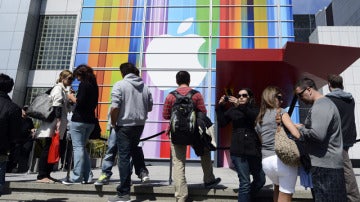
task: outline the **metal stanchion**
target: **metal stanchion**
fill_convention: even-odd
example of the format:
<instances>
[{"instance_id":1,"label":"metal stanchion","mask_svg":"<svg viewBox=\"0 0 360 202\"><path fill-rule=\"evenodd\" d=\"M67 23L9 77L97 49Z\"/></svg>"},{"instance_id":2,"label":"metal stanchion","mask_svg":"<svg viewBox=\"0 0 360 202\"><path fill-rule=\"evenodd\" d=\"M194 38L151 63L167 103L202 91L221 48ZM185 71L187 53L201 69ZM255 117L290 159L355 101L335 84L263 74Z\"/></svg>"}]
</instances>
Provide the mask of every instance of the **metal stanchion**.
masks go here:
<instances>
[{"instance_id":1,"label":"metal stanchion","mask_svg":"<svg viewBox=\"0 0 360 202\"><path fill-rule=\"evenodd\" d=\"M65 166L66 168L67 159L68 147L69 143L69 139L67 137L66 139L66 146L65 150L64 157L62 160L62 165L63 163L62 167L62 171L65 171L66 170Z\"/></svg>"},{"instance_id":2,"label":"metal stanchion","mask_svg":"<svg viewBox=\"0 0 360 202\"><path fill-rule=\"evenodd\" d=\"M172 158L171 147L170 149L170 161L169 176L169 185L173 184L172 183Z\"/></svg>"},{"instance_id":3,"label":"metal stanchion","mask_svg":"<svg viewBox=\"0 0 360 202\"><path fill-rule=\"evenodd\" d=\"M36 139L33 139L32 149L31 150L30 157L28 163L29 168L27 172L27 174L31 174L31 172L32 174L31 169L33 165L33 162L34 152L36 144Z\"/></svg>"}]
</instances>

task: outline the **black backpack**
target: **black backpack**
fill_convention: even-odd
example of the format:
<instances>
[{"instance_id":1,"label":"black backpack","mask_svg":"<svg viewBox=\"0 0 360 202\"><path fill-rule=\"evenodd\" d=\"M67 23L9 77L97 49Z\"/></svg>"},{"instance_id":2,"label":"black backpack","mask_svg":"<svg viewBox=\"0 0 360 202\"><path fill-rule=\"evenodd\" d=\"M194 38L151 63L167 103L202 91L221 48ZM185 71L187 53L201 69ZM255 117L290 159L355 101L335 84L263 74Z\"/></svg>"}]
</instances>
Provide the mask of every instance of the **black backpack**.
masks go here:
<instances>
[{"instance_id":1,"label":"black backpack","mask_svg":"<svg viewBox=\"0 0 360 202\"><path fill-rule=\"evenodd\" d=\"M170 124L171 140L173 144L186 145L193 145L194 134L196 130L196 117L195 106L191 97L199 91L194 90L189 91L185 96L176 91L169 92L174 95L176 99L174 104L172 108L171 115Z\"/></svg>"}]
</instances>

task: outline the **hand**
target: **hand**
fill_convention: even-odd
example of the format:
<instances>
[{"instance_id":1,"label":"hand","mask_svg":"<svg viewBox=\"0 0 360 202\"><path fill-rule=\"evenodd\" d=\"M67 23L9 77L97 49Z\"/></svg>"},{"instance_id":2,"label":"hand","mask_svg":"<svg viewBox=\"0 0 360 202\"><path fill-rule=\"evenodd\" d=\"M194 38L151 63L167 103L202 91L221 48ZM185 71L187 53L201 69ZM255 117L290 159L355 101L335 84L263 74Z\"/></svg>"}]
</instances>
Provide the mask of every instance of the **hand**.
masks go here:
<instances>
[{"instance_id":1,"label":"hand","mask_svg":"<svg viewBox=\"0 0 360 202\"><path fill-rule=\"evenodd\" d=\"M296 124L294 124L297 129L299 129L305 125L298 123Z\"/></svg>"},{"instance_id":2,"label":"hand","mask_svg":"<svg viewBox=\"0 0 360 202\"><path fill-rule=\"evenodd\" d=\"M281 124L282 121L281 114L277 113L276 118L276 122L277 124Z\"/></svg>"},{"instance_id":3,"label":"hand","mask_svg":"<svg viewBox=\"0 0 360 202\"><path fill-rule=\"evenodd\" d=\"M31 135L32 139L36 138L36 129L31 129Z\"/></svg>"},{"instance_id":4,"label":"hand","mask_svg":"<svg viewBox=\"0 0 360 202\"><path fill-rule=\"evenodd\" d=\"M238 107L240 103L239 104L239 99L233 96L229 96L229 102L231 103L236 107Z\"/></svg>"},{"instance_id":5,"label":"hand","mask_svg":"<svg viewBox=\"0 0 360 202\"><path fill-rule=\"evenodd\" d=\"M225 104L226 103L225 98L227 96L224 95L220 98L219 103L220 104Z\"/></svg>"}]
</instances>

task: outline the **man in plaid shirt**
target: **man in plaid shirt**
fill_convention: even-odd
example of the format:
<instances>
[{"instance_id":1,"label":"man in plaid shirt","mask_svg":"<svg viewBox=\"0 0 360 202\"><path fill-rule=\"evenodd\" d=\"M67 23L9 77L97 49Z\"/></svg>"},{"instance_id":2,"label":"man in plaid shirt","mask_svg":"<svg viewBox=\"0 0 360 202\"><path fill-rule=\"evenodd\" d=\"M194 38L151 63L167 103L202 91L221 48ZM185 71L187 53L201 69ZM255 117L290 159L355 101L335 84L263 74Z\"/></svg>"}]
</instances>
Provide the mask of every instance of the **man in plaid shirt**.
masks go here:
<instances>
[{"instance_id":1,"label":"man in plaid shirt","mask_svg":"<svg viewBox=\"0 0 360 202\"><path fill-rule=\"evenodd\" d=\"M187 145L180 145L171 143L171 152L173 160L174 172L173 176L175 184L175 195L176 201L186 201L188 194L188 190L185 175L185 169L186 153ZM201 157L201 165L203 170L204 176L203 178L205 187L210 189L216 186L222 180L219 178L215 178L212 165L210 151L204 147L204 153ZM182 95L186 95L190 91L193 89L189 87L190 81L190 76L189 72L185 71L179 71L176 75L176 81L179 87L175 90ZM174 95L169 94L166 98L163 110L163 118L170 121L172 108L174 104L176 99ZM204 100L200 92L193 94L192 99L197 111L200 111L206 114L207 111L204 104ZM170 136L171 139L171 133Z\"/></svg>"}]
</instances>

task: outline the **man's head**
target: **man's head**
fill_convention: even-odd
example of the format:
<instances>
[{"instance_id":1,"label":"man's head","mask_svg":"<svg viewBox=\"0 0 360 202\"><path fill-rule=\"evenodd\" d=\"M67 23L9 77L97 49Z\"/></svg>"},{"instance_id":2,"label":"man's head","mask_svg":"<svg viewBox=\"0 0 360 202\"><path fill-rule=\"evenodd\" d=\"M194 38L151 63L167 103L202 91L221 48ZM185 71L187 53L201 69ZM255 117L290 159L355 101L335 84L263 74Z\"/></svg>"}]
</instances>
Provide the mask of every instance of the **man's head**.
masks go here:
<instances>
[{"instance_id":1,"label":"man's head","mask_svg":"<svg viewBox=\"0 0 360 202\"><path fill-rule=\"evenodd\" d=\"M176 82L179 86L183 84L185 84L189 86L190 82L190 76L189 72L185 71L179 71L176 75Z\"/></svg>"},{"instance_id":2,"label":"man's head","mask_svg":"<svg viewBox=\"0 0 360 202\"><path fill-rule=\"evenodd\" d=\"M312 79L308 78L301 78L295 85L294 93L295 91L295 93L298 97L300 99L305 103L307 104L311 104L317 99L319 95L321 95L317 90L317 88L314 81Z\"/></svg>"},{"instance_id":3,"label":"man's head","mask_svg":"<svg viewBox=\"0 0 360 202\"><path fill-rule=\"evenodd\" d=\"M0 91L5 93L7 94L11 92L14 85L14 83L13 79L8 76L8 75L1 73L0 76Z\"/></svg>"},{"instance_id":4,"label":"man's head","mask_svg":"<svg viewBox=\"0 0 360 202\"><path fill-rule=\"evenodd\" d=\"M136 75L137 75L138 71L139 72L137 68L133 65L135 64L129 63L122 63L120 66L120 71L122 75L123 78L128 74L132 73Z\"/></svg>"},{"instance_id":5,"label":"man's head","mask_svg":"<svg viewBox=\"0 0 360 202\"><path fill-rule=\"evenodd\" d=\"M328 75L328 82L329 90L332 91L332 89L338 88L343 90L344 89L343 82L343 78L339 75L332 74Z\"/></svg>"}]
</instances>

